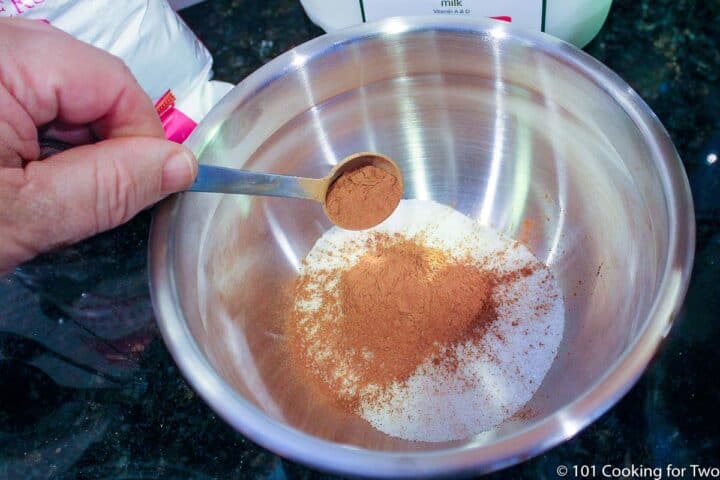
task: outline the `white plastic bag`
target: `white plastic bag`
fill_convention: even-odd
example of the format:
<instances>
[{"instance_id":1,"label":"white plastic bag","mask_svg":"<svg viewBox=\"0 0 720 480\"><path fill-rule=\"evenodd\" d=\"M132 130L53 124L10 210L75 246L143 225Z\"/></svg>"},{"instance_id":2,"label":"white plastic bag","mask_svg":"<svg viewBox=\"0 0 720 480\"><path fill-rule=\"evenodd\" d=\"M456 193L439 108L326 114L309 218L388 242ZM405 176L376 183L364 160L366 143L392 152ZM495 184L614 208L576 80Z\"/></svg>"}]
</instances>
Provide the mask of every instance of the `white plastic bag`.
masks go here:
<instances>
[{"instance_id":1,"label":"white plastic bag","mask_svg":"<svg viewBox=\"0 0 720 480\"><path fill-rule=\"evenodd\" d=\"M220 82L210 82L212 62L211 55L165 0L0 0L0 16L15 17L42 20L84 41L109 52L123 59L152 100L157 101L170 89L176 99L175 107L196 123L200 121L213 105L230 89L231 85Z\"/></svg>"},{"instance_id":2,"label":"white plastic bag","mask_svg":"<svg viewBox=\"0 0 720 480\"><path fill-rule=\"evenodd\" d=\"M206 0L168 0L172 8L177 11L194 5Z\"/></svg>"}]
</instances>

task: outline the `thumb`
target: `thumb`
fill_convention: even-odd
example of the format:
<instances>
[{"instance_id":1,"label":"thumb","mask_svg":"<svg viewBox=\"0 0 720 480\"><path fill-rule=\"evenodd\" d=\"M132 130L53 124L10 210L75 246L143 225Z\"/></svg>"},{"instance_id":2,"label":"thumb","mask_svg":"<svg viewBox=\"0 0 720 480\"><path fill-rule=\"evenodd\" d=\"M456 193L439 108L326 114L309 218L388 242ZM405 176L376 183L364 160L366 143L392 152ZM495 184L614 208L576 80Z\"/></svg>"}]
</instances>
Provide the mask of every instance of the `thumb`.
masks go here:
<instances>
[{"instance_id":1,"label":"thumb","mask_svg":"<svg viewBox=\"0 0 720 480\"><path fill-rule=\"evenodd\" d=\"M9 243L18 245L15 264L60 245L74 242L126 222L142 209L158 201L166 195L187 188L196 176L197 164L191 152L181 145L155 138L135 137L110 139L95 144L73 148L42 161L31 162L24 169L5 169L0 177L0 197L5 197L10 183L15 195L9 195L10 209L0 214L0 223L13 237ZM15 178L7 174L9 170L13 170Z\"/></svg>"}]
</instances>

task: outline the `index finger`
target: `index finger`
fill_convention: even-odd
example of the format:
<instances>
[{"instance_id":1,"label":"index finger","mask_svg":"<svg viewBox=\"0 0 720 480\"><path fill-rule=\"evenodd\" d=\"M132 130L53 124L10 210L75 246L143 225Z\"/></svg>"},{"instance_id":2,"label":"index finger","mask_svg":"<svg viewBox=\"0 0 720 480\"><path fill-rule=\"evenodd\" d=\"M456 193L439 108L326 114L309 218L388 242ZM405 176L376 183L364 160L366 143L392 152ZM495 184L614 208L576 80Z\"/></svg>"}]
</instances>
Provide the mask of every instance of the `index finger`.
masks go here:
<instances>
[{"instance_id":1,"label":"index finger","mask_svg":"<svg viewBox=\"0 0 720 480\"><path fill-rule=\"evenodd\" d=\"M18 19L0 19L0 49L3 53L3 60L0 64L0 80L5 88L38 127L57 119L65 123L79 125L89 124L94 133L101 138L140 136L164 137L162 126L152 103L123 62L119 58L78 40L59 30L42 23Z\"/></svg>"}]
</instances>

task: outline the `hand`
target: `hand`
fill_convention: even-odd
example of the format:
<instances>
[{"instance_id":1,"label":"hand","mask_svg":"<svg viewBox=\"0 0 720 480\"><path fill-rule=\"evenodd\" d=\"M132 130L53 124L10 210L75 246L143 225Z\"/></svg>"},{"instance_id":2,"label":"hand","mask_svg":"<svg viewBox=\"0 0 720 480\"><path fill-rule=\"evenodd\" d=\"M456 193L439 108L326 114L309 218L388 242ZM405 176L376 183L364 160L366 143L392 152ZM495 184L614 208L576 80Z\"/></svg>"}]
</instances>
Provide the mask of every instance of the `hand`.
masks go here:
<instances>
[{"instance_id":1,"label":"hand","mask_svg":"<svg viewBox=\"0 0 720 480\"><path fill-rule=\"evenodd\" d=\"M164 139L163 130L152 103L121 60L40 22L0 18L0 165L0 274L42 252L77 241L125 222L141 210L166 195L186 188L192 183L197 171L196 159L187 149ZM38 128L46 135L77 146L44 160L39 160Z\"/></svg>"}]
</instances>

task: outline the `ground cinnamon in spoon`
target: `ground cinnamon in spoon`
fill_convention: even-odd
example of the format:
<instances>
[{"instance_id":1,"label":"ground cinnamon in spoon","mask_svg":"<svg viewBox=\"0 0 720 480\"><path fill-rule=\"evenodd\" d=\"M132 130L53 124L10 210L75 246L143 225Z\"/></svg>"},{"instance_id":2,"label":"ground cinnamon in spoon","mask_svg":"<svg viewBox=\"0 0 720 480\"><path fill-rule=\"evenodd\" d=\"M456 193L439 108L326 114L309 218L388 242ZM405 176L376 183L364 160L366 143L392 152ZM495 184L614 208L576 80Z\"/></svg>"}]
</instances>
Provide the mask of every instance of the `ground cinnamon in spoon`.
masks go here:
<instances>
[{"instance_id":1,"label":"ground cinnamon in spoon","mask_svg":"<svg viewBox=\"0 0 720 480\"><path fill-rule=\"evenodd\" d=\"M387 218L396 208L402 196L402 185L394 175L378 167L371 165L367 165L355 170L343 173L329 188L326 199L326 206L328 214L335 224L349 230L359 230L374 227Z\"/></svg>"}]
</instances>

